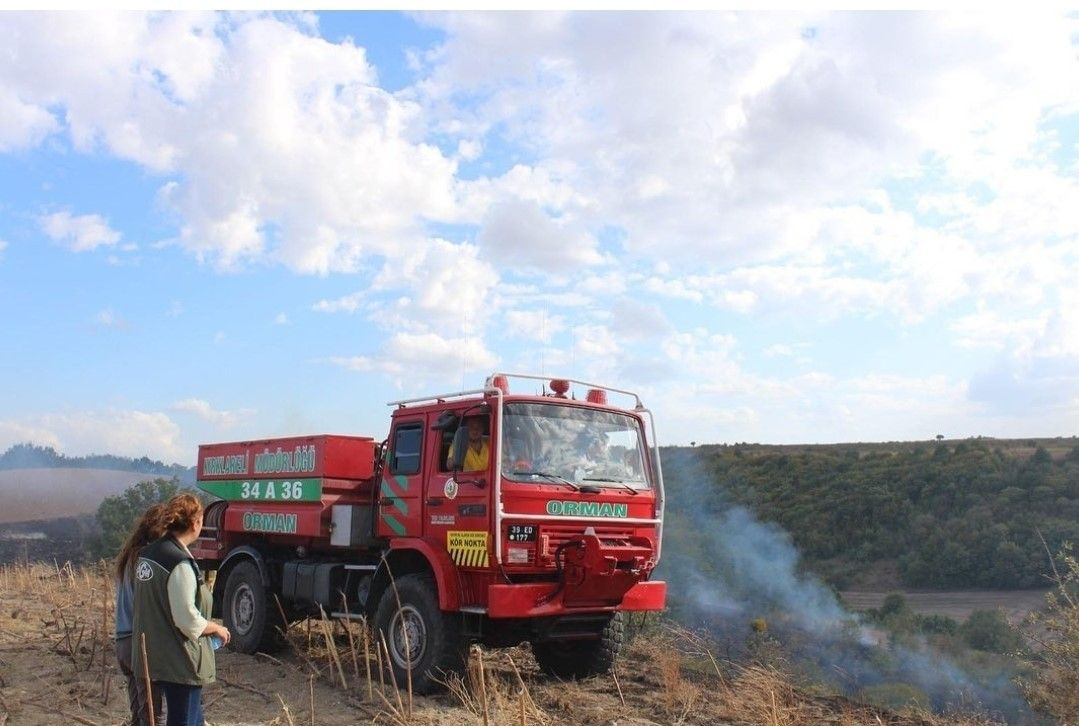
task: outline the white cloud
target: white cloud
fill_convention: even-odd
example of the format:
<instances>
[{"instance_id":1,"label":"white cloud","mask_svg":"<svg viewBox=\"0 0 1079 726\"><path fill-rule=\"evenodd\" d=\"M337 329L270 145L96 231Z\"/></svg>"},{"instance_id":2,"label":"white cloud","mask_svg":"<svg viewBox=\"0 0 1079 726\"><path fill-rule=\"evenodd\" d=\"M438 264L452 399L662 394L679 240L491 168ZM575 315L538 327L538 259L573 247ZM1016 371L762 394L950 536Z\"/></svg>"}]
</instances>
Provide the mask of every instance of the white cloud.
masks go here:
<instances>
[{"instance_id":1,"label":"white cloud","mask_svg":"<svg viewBox=\"0 0 1079 726\"><path fill-rule=\"evenodd\" d=\"M275 325L288 325L290 321L289 320L287 315L283 312L279 312L275 317L273 321Z\"/></svg>"},{"instance_id":2,"label":"white cloud","mask_svg":"<svg viewBox=\"0 0 1079 726\"><path fill-rule=\"evenodd\" d=\"M3 253L6 248L7 248L8 244L5 240L1 239L0 240L0 256L1 258Z\"/></svg>"},{"instance_id":3,"label":"white cloud","mask_svg":"<svg viewBox=\"0 0 1079 726\"><path fill-rule=\"evenodd\" d=\"M0 71L0 98L16 97L33 112L62 111L64 133L79 150L101 149L172 178L161 190L161 201L181 215L179 242L197 256L225 269L269 257L301 272L354 271L363 255L384 253L425 219L454 217L453 161L422 139L415 104L382 89L362 47L327 42L296 22L265 15L66 13L10 15L0 29L0 43L15 59ZM36 137L30 123L23 123L17 136L25 143Z\"/></svg>"},{"instance_id":4,"label":"white cloud","mask_svg":"<svg viewBox=\"0 0 1079 726\"><path fill-rule=\"evenodd\" d=\"M0 449L5 450L16 444L25 443L32 443L42 446L50 446L59 451L62 442L55 432L35 423L9 420L0 420Z\"/></svg>"},{"instance_id":5,"label":"white cloud","mask_svg":"<svg viewBox=\"0 0 1079 726\"><path fill-rule=\"evenodd\" d=\"M493 370L497 361L496 356L487 349L482 339L475 337L448 338L434 333L413 334L409 333L397 333L392 336L382 350L373 356L333 357L328 360L332 363L359 372L377 371L389 377L398 388L414 389L432 382L461 381L466 374Z\"/></svg>"},{"instance_id":6,"label":"white cloud","mask_svg":"<svg viewBox=\"0 0 1079 726\"><path fill-rule=\"evenodd\" d=\"M548 345L555 336L566 329L566 321L563 315L551 315L545 310L508 310L505 314L505 330L508 337L537 341Z\"/></svg>"},{"instance_id":7,"label":"white cloud","mask_svg":"<svg viewBox=\"0 0 1079 726\"><path fill-rule=\"evenodd\" d=\"M312 305L312 309L319 312L333 313L340 312L352 313L359 309L364 302L369 297L367 293L363 291L359 291L341 297L334 300L329 300L323 299Z\"/></svg>"},{"instance_id":8,"label":"white cloud","mask_svg":"<svg viewBox=\"0 0 1079 726\"><path fill-rule=\"evenodd\" d=\"M518 199L507 199L492 205L485 219L478 240L486 256L504 266L524 270L540 270L552 273L570 273L576 268L599 264L603 259L596 249L596 242L588 232L570 220L555 220L545 213L538 204Z\"/></svg>"},{"instance_id":9,"label":"white cloud","mask_svg":"<svg viewBox=\"0 0 1079 726\"><path fill-rule=\"evenodd\" d=\"M13 90L0 85L0 153L38 144L50 133L59 128L56 120L45 108L23 102Z\"/></svg>"},{"instance_id":10,"label":"white cloud","mask_svg":"<svg viewBox=\"0 0 1079 726\"><path fill-rule=\"evenodd\" d=\"M107 453L121 456L136 457L149 456L166 462L185 461L191 459L191 452L180 444L180 428L164 413L133 410L106 409L108 410L51 413L19 419L0 420L0 448L27 441L52 446L62 453L73 456Z\"/></svg>"},{"instance_id":11,"label":"white cloud","mask_svg":"<svg viewBox=\"0 0 1079 726\"><path fill-rule=\"evenodd\" d=\"M593 365L608 363L612 362L617 359L621 351L620 346L614 334L607 326L599 325L578 325L572 328L574 341L573 346L574 357L579 360L579 365L586 366L591 361Z\"/></svg>"},{"instance_id":12,"label":"white cloud","mask_svg":"<svg viewBox=\"0 0 1079 726\"><path fill-rule=\"evenodd\" d=\"M1053 15L1025 12L1013 16L912 13L758 14L443 14L425 17L448 32L446 44L427 58L428 79L419 87L430 115L447 128L520 146L539 159L527 171L561 192L508 214L502 239L525 240L519 261L554 272L560 240L547 250L528 232L570 220L582 231L607 223L625 230L627 251L672 263L671 271L644 284L659 293L699 301L705 293L678 285L688 271L713 279L720 270L740 269L766 289L744 287L707 296L732 309L748 312L779 306L796 311L819 303L836 312L893 310L912 322L976 291L964 271L979 270L978 256L1016 235L1035 240L1042 229L1058 236L1075 229L1076 184L1034 153L1046 134L1039 126L1053 109L1078 107L1079 71L1070 37L1076 22ZM963 215L964 226L936 230L890 209L872 214L874 188L894 178L917 179L912 208ZM991 184L997 195L989 204L965 191L974 182ZM453 107L449 98L472 93L478 105ZM855 220L851 197L866 202L865 219ZM487 207L496 210L497 196L487 192ZM497 231L502 220L494 215L487 223ZM858 270L844 269L858 253Z\"/></svg>"},{"instance_id":13,"label":"white cloud","mask_svg":"<svg viewBox=\"0 0 1079 726\"><path fill-rule=\"evenodd\" d=\"M971 377L970 400L985 406L989 414L1017 418L1038 416L1042 426L1055 431L1069 431L1079 408L1079 315L1076 311L1079 295L1069 290L1060 292L1053 305L1028 316L1017 315L1003 316L986 310L960 319L953 327L962 345L996 350L996 355Z\"/></svg>"},{"instance_id":14,"label":"white cloud","mask_svg":"<svg viewBox=\"0 0 1079 726\"><path fill-rule=\"evenodd\" d=\"M611 309L609 326L614 334L624 339L642 340L658 337L672 330L672 326L662 312L657 306L645 304L626 298L616 300Z\"/></svg>"},{"instance_id":15,"label":"white cloud","mask_svg":"<svg viewBox=\"0 0 1079 726\"><path fill-rule=\"evenodd\" d=\"M103 309L95 314L93 320L94 324L102 329L123 330L129 327L128 322L120 315L110 309Z\"/></svg>"},{"instance_id":16,"label":"white cloud","mask_svg":"<svg viewBox=\"0 0 1079 726\"><path fill-rule=\"evenodd\" d=\"M190 414L206 422L223 429L233 428L238 424L249 420L254 414L253 409L215 410L207 400L195 398L189 398L174 402L170 408L174 411Z\"/></svg>"},{"instance_id":17,"label":"white cloud","mask_svg":"<svg viewBox=\"0 0 1079 726\"><path fill-rule=\"evenodd\" d=\"M107 219L95 214L72 216L68 211L42 216L39 220L42 230L53 240L65 244L74 252L90 251L100 246L113 246L120 240L121 234L110 227Z\"/></svg>"},{"instance_id":18,"label":"white cloud","mask_svg":"<svg viewBox=\"0 0 1079 726\"><path fill-rule=\"evenodd\" d=\"M483 329L491 311L488 303L490 293L499 280L495 269L481 257L475 245L455 244L439 238L412 245L389 258L372 283L372 290L383 292L404 291L391 302L372 304L371 319L391 330L406 328L421 332L432 330L444 336L474 335ZM337 303L342 309L350 305L343 300Z\"/></svg>"}]
</instances>

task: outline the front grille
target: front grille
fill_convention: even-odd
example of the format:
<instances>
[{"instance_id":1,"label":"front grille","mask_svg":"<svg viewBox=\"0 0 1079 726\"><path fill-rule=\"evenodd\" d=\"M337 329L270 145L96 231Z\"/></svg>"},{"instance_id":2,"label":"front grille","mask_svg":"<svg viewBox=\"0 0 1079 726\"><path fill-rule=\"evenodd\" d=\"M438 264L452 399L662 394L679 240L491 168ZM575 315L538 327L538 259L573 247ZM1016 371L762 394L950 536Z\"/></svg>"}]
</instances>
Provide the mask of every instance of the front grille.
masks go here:
<instances>
[{"instance_id":1,"label":"front grille","mask_svg":"<svg viewBox=\"0 0 1079 726\"><path fill-rule=\"evenodd\" d=\"M535 566L537 554L542 546L543 538L547 538L547 554L552 557L559 546L578 538L584 534L587 525L567 525L539 523L536 543L529 542L527 548L527 562L509 562L508 553L509 548L524 548L523 543L507 542L503 560L508 566ZM634 532L624 527L610 526L593 526L596 535L605 543L621 542L629 539ZM552 561L549 566L554 566Z\"/></svg>"},{"instance_id":2,"label":"front grille","mask_svg":"<svg viewBox=\"0 0 1079 726\"><path fill-rule=\"evenodd\" d=\"M578 525L540 525L539 536L547 535L549 543L549 550L552 554L556 547L571 540L579 537L584 534L586 527ZM606 540L622 541L632 536L632 531L623 527L592 526L596 535L601 541Z\"/></svg>"}]
</instances>

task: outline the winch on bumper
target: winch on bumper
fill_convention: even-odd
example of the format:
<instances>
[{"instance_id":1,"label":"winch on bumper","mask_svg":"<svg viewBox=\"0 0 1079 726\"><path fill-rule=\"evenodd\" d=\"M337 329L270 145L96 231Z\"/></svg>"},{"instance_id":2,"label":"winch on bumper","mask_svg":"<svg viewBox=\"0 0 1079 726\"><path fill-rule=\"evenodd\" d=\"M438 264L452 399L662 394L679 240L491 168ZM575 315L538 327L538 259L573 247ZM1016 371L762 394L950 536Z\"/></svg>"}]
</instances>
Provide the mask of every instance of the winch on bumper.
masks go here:
<instances>
[{"instance_id":1,"label":"winch on bumper","mask_svg":"<svg viewBox=\"0 0 1079 726\"><path fill-rule=\"evenodd\" d=\"M554 561L559 578L557 583L492 584L488 588L488 616L493 618L526 617L553 615L571 610L614 610L637 611L662 609L665 603L666 583L646 581L655 565L653 544L645 537L606 538L598 536L590 529L558 546L554 554Z\"/></svg>"}]
</instances>

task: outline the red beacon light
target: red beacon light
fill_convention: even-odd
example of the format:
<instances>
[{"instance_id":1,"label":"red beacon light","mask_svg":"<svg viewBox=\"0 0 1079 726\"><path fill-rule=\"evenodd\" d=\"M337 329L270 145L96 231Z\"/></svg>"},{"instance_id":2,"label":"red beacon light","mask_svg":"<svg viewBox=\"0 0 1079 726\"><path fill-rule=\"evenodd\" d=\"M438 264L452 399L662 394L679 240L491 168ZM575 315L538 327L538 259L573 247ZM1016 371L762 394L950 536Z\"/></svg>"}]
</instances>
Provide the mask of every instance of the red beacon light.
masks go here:
<instances>
[{"instance_id":1,"label":"red beacon light","mask_svg":"<svg viewBox=\"0 0 1079 726\"><path fill-rule=\"evenodd\" d=\"M587 391L586 398L587 402L600 405L607 405L607 392L601 389L592 388Z\"/></svg>"},{"instance_id":2,"label":"red beacon light","mask_svg":"<svg viewBox=\"0 0 1079 726\"><path fill-rule=\"evenodd\" d=\"M569 381L562 379L554 379L550 381L550 388L557 397L565 398L570 386Z\"/></svg>"},{"instance_id":3,"label":"red beacon light","mask_svg":"<svg viewBox=\"0 0 1079 726\"><path fill-rule=\"evenodd\" d=\"M509 394L508 378L503 375L496 375L491 380L490 385L500 390L505 395Z\"/></svg>"}]
</instances>

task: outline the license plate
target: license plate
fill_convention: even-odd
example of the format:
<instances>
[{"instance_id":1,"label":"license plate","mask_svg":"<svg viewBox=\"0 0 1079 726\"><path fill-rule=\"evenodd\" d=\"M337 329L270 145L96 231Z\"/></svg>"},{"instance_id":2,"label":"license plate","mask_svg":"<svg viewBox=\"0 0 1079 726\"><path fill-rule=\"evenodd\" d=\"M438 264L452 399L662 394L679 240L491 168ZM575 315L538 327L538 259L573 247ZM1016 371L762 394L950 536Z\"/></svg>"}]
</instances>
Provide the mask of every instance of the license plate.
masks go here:
<instances>
[{"instance_id":1,"label":"license plate","mask_svg":"<svg viewBox=\"0 0 1079 726\"><path fill-rule=\"evenodd\" d=\"M508 526L508 540L512 542L534 542L537 538L537 529L535 525L524 525L512 524Z\"/></svg>"}]
</instances>

